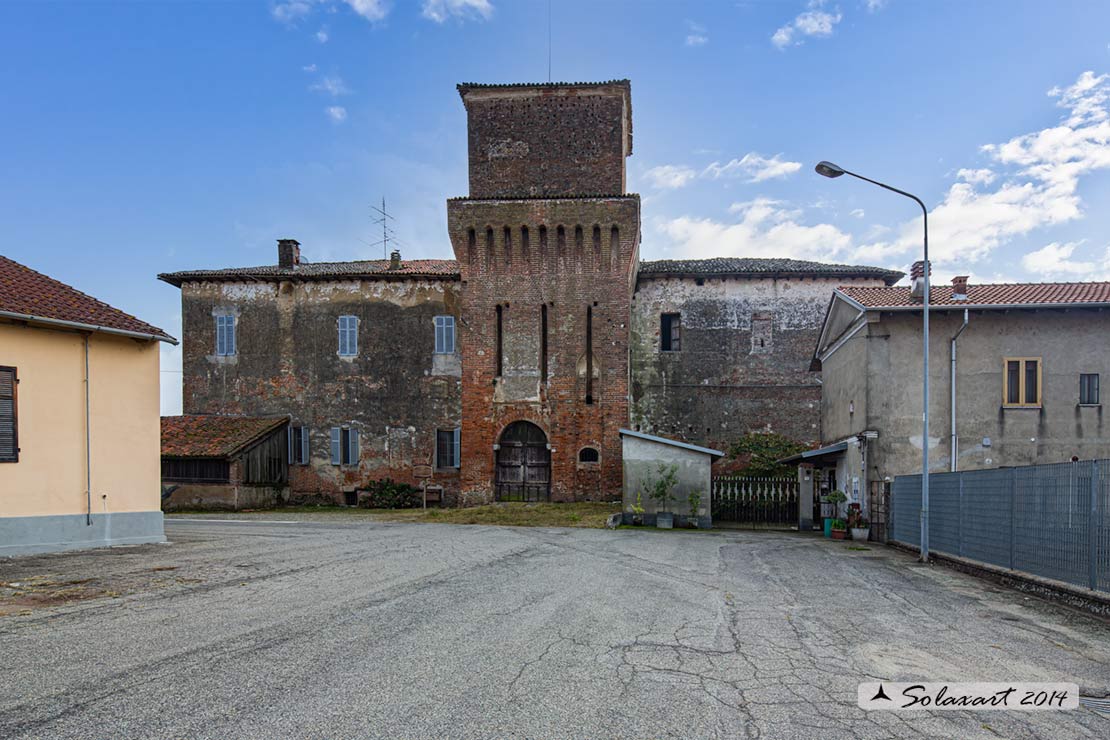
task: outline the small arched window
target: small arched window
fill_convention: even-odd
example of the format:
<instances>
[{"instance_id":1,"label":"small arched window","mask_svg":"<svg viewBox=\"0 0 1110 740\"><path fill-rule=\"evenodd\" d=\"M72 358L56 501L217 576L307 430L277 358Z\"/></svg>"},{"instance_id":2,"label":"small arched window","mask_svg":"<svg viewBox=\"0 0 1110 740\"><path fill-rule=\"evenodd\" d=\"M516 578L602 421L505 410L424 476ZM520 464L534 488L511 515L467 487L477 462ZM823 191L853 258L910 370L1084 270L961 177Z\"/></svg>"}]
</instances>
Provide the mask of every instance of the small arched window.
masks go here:
<instances>
[{"instance_id":1,"label":"small arched window","mask_svg":"<svg viewBox=\"0 0 1110 740\"><path fill-rule=\"evenodd\" d=\"M599 453L596 448L586 447L580 450L578 458L580 463L595 463L599 462Z\"/></svg>"}]
</instances>

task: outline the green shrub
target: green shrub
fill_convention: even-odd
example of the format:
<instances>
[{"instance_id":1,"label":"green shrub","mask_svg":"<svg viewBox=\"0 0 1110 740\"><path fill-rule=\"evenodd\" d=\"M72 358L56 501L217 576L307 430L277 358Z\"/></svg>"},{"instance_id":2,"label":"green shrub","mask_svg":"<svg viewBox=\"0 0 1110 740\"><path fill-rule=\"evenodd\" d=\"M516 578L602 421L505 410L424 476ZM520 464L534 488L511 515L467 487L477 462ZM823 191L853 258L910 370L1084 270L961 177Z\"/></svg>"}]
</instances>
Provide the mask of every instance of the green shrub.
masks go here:
<instances>
[{"instance_id":1,"label":"green shrub","mask_svg":"<svg viewBox=\"0 0 1110 740\"><path fill-rule=\"evenodd\" d=\"M394 481L390 477L371 482L367 490L368 495L363 500L367 508L384 509L397 509L416 508L422 506L422 496L420 490L408 484Z\"/></svg>"},{"instance_id":2,"label":"green shrub","mask_svg":"<svg viewBox=\"0 0 1110 740\"><path fill-rule=\"evenodd\" d=\"M807 445L775 433L751 432L733 444L729 452L731 458L739 461L745 465L738 474L749 477L791 477L797 474L796 466L778 464L778 460L795 455L808 449Z\"/></svg>"}]
</instances>

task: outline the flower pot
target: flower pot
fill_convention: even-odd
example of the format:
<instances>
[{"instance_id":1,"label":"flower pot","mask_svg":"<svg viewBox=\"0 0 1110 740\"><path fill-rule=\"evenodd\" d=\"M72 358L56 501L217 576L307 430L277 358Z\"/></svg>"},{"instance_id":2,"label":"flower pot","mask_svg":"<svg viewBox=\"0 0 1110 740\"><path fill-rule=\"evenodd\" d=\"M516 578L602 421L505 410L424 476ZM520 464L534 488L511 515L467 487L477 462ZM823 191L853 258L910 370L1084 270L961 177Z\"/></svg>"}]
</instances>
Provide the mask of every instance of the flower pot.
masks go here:
<instances>
[{"instance_id":1,"label":"flower pot","mask_svg":"<svg viewBox=\"0 0 1110 740\"><path fill-rule=\"evenodd\" d=\"M673 513L658 513L656 516L656 527L662 529L672 529L674 524L673 519Z\"/></svg>"},{"instance_id":2,"label":"flower pot","mask_svg":"<svg viewBox=\"0 0 1110 740\"><path fill-rule=\"evenodd\" d=\"M837 540L845 540L847 537L847 530L841 529L831 529L831 535L832 539Z\"/></svg>"},{"instance_id":3,"label":"flower pot","mask_svg":"<svg viewBox=\"0 0 1110 740\"><path fill-rule=\"evenodd\" d=\"M633 514L632 519L632 524L635 526L642 526L644 523L644 518L642 514Z\"/></svg>"},{"instance_id":4,"label":"flower pot","mask_svg":"<svg viewBox=\"0 0 1110 740\"><path fill-rule=\"evenodd\" d=\"M855 541L867 541L869 538L870 527L854 527L850 529L851 535L851 539Z\"/></svg>"}]
</instances>

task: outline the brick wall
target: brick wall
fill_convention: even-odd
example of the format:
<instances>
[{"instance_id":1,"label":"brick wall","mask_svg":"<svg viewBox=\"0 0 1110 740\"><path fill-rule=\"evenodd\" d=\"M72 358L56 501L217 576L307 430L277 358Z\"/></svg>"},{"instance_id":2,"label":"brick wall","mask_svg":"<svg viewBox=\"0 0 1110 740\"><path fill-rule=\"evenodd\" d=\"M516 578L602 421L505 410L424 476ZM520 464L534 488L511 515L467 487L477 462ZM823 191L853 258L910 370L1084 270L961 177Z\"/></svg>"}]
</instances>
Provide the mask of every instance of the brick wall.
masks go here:
<instances>
[{"instance_id":1,"label":"brick wall","mask_svg":"<svg viewBox=\"0 0 1110 740\"><path fill-rule=\"evenodd\" d=\"M631 151L630 84L626 81L602 85L568 86L459 87L468 113L469 194L476 198L496 198L520 196L560 196L590 194L620 194L625 192L625 158Z\"/></svg>"},{"instance_id":2,"label":"brick wall","mask_svg":"<svg viewBox=\"0 0 1110 740\"><path fill-rule=\"evenodd\" d=\"M448 229L462 275L460 290L462 365L462 493L468 504L493 498L495 446L505 426L516 420L532 421L543 429L551 446L551 497L555 501L619 498L621 485L621 451L618 431L628 420L628 340L631 288L639 241L639 197L494 200L456 199L448 202ZM592 314L593 374L592 403L586 403L586 312ZM546 304L548 319L547 376L541 377L541 309ZM600 450L599 464L579 464L578 453L586 445ZM498 376L497 337L497 306L502 312L502 371Z\"/></svg>"},{"instance_id":3,"label":"brick wall","mask_svg":"<svg viewBox=\"0 0 1110 740\"><path fill-rule=\"evenodd\" d=\"M290 414L294 425L306 425L310 431L310 465L290 465L290 486L293 499L315 496L341 501L342 493L383 477L413 483L414 466L432 463L436 430L458 427L461 395L459 359L434 355L434 316L458 314L458 284L455 280L402 280L335 280L300 282L189 282L182 286L183 332L184 412L259 415ZM330 456L330 427L346 425L359 430L360 458L358 466L332 466ZM215 312L230 312L237 316L237 354L233 357L215 356ZM358 356L351 358L338 356L337 318L341 315L358 316ZM457 470L436 470L435 479L453 496L457 491Z\"/></svg>"}]
</instances>

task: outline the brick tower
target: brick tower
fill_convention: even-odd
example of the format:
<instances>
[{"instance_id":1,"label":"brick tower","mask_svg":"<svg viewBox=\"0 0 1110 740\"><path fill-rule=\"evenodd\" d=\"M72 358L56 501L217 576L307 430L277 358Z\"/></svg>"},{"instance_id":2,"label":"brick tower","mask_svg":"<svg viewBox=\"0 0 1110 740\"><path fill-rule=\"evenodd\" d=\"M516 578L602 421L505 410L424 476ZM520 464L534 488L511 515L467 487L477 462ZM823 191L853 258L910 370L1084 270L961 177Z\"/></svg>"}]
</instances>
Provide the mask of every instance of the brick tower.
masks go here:
<instances>
[{"instance_id":1,"label":"brick tower","mask_svg":"<svg viewBox=\"0 0 1110 740\"><path fill-rule=\"evenodd\" d=\"M630 82L623 80L601 83L493 85L462 84L458 88L468 114L469 196L448 200L448 230L461 273L459 334L462 356L461 492L465 503L499 500L578 500L618 498L622 480L620 428L628 423L629 326L640 235L639 196L625 194L625 160L632 148Z\"/></svg>"}]
</instances>

